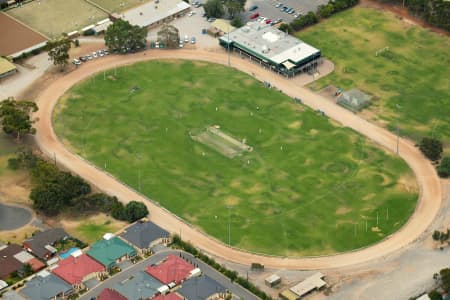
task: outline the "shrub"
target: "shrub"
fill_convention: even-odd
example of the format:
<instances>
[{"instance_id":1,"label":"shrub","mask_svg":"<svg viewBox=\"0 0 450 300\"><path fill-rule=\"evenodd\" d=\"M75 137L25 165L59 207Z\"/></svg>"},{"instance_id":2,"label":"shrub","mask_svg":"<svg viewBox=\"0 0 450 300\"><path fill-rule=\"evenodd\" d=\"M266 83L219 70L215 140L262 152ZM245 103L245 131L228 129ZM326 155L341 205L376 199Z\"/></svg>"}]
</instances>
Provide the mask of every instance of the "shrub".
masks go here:
<instances>
[{"instance_id":1,"label":"shrub","mask_svg":"<svg viewBox=\"0 0 450 300\"><path fill-rule=\"evenodd\" d=\"M443 178L445 178L450 177L450 156L448 156L443 158L438 168L437 169L438 175Z\"/></svg>"},{"instance_id":2,"label":"shrub","mask_svg":"<svg viewBox=\"0 0 450 300\"><path fill-rule=\"evenodd\" d=\"M428 137L424 137L421 141L419 145L419 148L424 155L429 159L433 161L436 161L440 158L443 151L443 146L441 141L437 139Z\"/></svg>"},{"instance_id":3,"label":"shrub","mask_svg":"<svg viewBox=\"0 0 450 300\"><path fill-rule=\"evenodd\" d=\"M9 159L8 160L8 168L12 170L18 170L20 167L20 163L18 159L16 158L11 158Z\"/></svg>"}]
</instances>

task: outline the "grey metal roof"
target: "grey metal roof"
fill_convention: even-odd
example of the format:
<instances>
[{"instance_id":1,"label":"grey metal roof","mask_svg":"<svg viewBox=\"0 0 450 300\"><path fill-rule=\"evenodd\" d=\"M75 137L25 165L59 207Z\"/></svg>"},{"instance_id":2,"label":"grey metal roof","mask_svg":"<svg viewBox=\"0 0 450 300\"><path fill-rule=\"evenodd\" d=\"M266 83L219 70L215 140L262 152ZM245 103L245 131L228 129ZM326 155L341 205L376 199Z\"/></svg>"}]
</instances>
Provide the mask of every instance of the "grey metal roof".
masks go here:
<instances>
[{"instance_id":1,"label":"grey metal roof","mask_svg":"<svg viewBox=\"0 0 450 300\"><path fill-rule=\"evenodd\" d=\"M192 278L182 283L182 287L176 291L177 293L190 300L203 300L217 293L222 293L226 292L226 288L219 283L213 279L207 276L201 275L203 276Z\"/></svg>"},{"instance_id":2,"label":"grey metal roof","mask_svg":"<svg viewBox=\"0 0 450 300\"><path fill-rule=\"evenodd\" d=\"M29 245L33 253L39 257L43 258L49 251L44 247L51 244L52 244L61 239L69 235L61 228L55 228L46 231L35 234L34 236L24 241L24 243Z\"/></svg>"},{"instance_id":3,"label":"grey metal roof","mask_svg":"<svg viewBox=\"0 0 450 300\"><path fill-rule=\"evenodd\" d=\"M141 222L139 221L127 228L125 232L120 235L121 237L137 247L143 249L148 248L151 243L157 239L162 238L169 237L169 232L168 232L157 225L149 221L145 222Z\"/></svg>"},{"instance_id":4,"label":"grey metal roof","mask_svg":"<svg viewBox=\"0 0 450 300\"><path fill-rule=\"evenodd\" d=\"M24 288L20 290L20 293L26 297L31 300L47 300L52 298L59 294L63 293L66 294L72 292L72 286L53 274L51 274L44 277L38 275L28 282L26 284Z\"/></svg>"},{"instance_id":5,"label":"grey metal roof","mask_svg":"<svg viewBox=\"0 0 450 300\"><path fill-rule=\"evenodd\" d=\"M25 298L16 292L16 291L11 290L6 292L2 295L2 299L7 300L26 300L26 298Z\"/></svg>"},{"instance_id":6,"label":"grey metal roof","mask_svg":"<svg viewBox=\"0 0 450 300\"><path fill-rule=\"evenodd\" d=\"M281 64L287 61L297 63L313 55L320 54L320 50L317 49L293 36L287 34L272 26L255 21L247 23L246 25L227 34L220 37L220 40L227 43L231 42L243 49L253 53L261 58L272 61L277 64Z\"/></svg>"},{"instance_id":7,"label":"grey metal roof","mask_svg":"<svg viewBox=\"0 0 450 300\"><path fill-rule=\"evenodd\" d=\"M154 278L143 271L138 271L140 272L135 273L131 279L115 284L113 287L115 290L124 296L129 299L143 299L154 296L157 292L157 289L164 284Z\"/></svg>"}]
</instances>

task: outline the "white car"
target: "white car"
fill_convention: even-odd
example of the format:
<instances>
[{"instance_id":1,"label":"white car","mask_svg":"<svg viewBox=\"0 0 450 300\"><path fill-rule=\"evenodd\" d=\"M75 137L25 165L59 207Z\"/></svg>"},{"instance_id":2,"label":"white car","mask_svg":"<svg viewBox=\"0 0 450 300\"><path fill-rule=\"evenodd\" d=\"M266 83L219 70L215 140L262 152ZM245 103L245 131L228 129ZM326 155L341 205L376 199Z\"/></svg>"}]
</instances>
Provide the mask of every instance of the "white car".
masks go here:
<instances>
[{"instance_id":1,"label":"white car","mask_svg":"<svg viewBox=\"0 0 450 300\"><path fill-rule=\"evenodd\" d=\"M188 35L185 35L184 40L185 43L189 43L189 39Z\"/></svg>"},{"instance_id":2,"label":"white car","mask_svg":"<svg viewBox=\"0 0 450 300\"><path fill-rule=\"evenodd\" d=\"M188 14L189 17L191 17L196 14L195 13L194 11L190 11Z\"/></svg>"},{"instance_id":3,"label":"white car","mask_svg":"<svg viewBox=\"0 0 450 300\"><path fill-rule=\"evenodd\" d=\"M82 62L81 61L77 59L73 59L73 62L71 62L75 65L77 65L77 66L82 64Z\"/></svg>"},{"instance_id":4,"label":"white car","mask_svg":"<svg viewBox=\"0 0 450 300\"><path fill-rule=\"evenodd\" d=\"M94 58L97 58L98 56L96 51L95 50L92 54L93 59Z\"/></svg>"},{"instance_id":5,"label":"white car","mask_svg":"<svg viewBox=\"0 0 450 300\"><path fill-rule=\"evenodd\" d=\"M184 44L181 40L179 43L179 48L183 48L184 46Z\"/></svg>"},{"instance_id":6,"label":"white car","mask_svg":"<svg viewBox=\"0 0 450 300\"><path fill-rule=\"evenodd\" d=\"M159 48L160 44L159 42L155 42L155 48Z\"/></svg>"}]
</instances>

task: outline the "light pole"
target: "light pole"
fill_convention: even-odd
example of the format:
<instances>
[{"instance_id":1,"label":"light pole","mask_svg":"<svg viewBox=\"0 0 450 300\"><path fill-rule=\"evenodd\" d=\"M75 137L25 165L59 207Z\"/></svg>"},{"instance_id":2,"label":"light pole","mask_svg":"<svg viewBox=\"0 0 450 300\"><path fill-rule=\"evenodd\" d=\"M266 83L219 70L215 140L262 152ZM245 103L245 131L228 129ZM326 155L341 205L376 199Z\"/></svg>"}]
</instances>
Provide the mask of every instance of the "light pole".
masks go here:
<instances>
[{"instance_id":1,"label":"light pole","mask_svg":"<svg viewBox=\"0 0 450 300\"><path fill-rule=\"evenodd\" d=\"M141 155L139 154L137 155L138 163L138 191L141 192Z\"/></svg>"},{"instance_id":2,"label":"light pole","mask_svg":"<svg viewBox=\"0 0 450 300\"><path fill-rule=\"evenodd\" d=\"M399 135L400 131L399 124L399 119L400 115L399 111L401 107L399 104L396 104L397 112L397 135L396 152L398 156L399 154Z\"/></svg>"},{"instance_id":3,"label":"light pole","mask_svg":"<svg viewBox=\"0 0 450 300\"><path fill-rule=\"evenodd\" d=\"M230 41L229 37L230 29L230 24L228 24L227 40L227 44L228 60L228 65L230 68Z\"/></svg>"},{"instance_id":4,"label":"light pole","mask_svg":"<svg viewBox=\"0 0 450 300\"><path fill-rule=\"evenodd\" d=\"M228 218L229 216L228 221L228 245L231 246L231 209L234 207L230 206L227 206L228 210Z\"/></svg>"}]
</instances>

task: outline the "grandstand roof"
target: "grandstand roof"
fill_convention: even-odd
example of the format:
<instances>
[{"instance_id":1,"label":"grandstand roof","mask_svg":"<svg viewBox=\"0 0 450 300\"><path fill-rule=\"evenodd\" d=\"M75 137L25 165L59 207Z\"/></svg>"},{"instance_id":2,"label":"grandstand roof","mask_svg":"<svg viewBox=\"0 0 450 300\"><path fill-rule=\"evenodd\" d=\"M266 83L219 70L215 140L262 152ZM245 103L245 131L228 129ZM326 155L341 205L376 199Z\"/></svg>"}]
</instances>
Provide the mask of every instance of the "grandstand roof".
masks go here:
<instances>
[{"instance_id":1,"label":"grandstand roof","mask_svg":"<svg viewBox=\"0 0 450 300\"><path fill-rule=\"evenodd\" d=\"M175 255L169 255L165 260L158 265L148 267L146 272L160 281L165 284L175 282L178 284L188 277L190 273L195 267L183 259Z\"/></svg>"},{"instance_id":2,"label":"grandstand roof","mask_svg":"<svg viewBox=\"0 0 450 300\"><path fill-rule=\"evenodd\" d=\"M86 276L93 273L104 271L105 267L96 261L85 254L82 254L76 257L71 255L67 258L59 262L58 266L51 271L69 283L73 285L81 283Z\"/></svg>"},{"instance_id":3,"label":"grandstand roof","mask_svg":"<svg viewBox=\"0 0 450 300\"><path fill-rule=\"evenodd\" d=\"M225 43L231 42L237 44L243 49L253 53L260 58L263 59L269 60L277 64L282 64L288 61L297 64L315 54L319 54L321 51L292 36L285 33L272 26L258 22L250 22L244 26L230 33L228 42L228 35L225 35L220 38Z\"/></svg>"},{"instance_id":4,"label":"grandstand roof","mask_svg":"<svg viewBox=\"0 0 450 300\"><path fill-rule=\"evenodd\" d=\"M315 289L318 289L326 285L326 282L321 279L325 276L322 273L318 272L314 274L290 289L290 291L294 292L296 294L301 297L302 296L306 294Z\"/></svg>"},{"instance_id":5,"label":"grandstand roof","mask_svg":"<svg viewBox=\"0 0 450 300\"><path fill-rule=\"evenodd\" d=\"M152 1L126 11L119 16L128 21L133 25L137 25L141 27L145 27L171 16L183 11L189 8L191 6L189 4L183 1L179 0L164 0L156 4Z\"/></svg>"}]
</instances>

